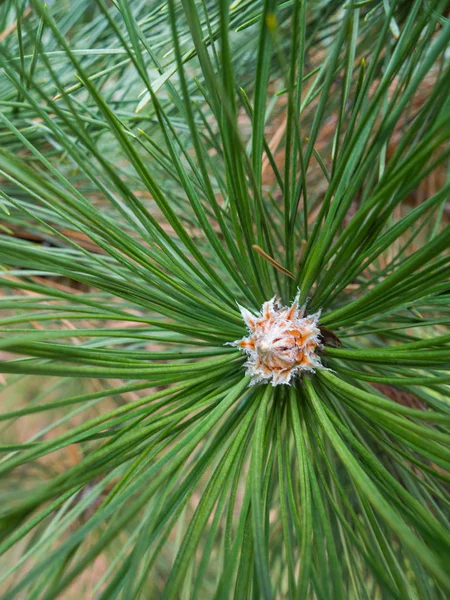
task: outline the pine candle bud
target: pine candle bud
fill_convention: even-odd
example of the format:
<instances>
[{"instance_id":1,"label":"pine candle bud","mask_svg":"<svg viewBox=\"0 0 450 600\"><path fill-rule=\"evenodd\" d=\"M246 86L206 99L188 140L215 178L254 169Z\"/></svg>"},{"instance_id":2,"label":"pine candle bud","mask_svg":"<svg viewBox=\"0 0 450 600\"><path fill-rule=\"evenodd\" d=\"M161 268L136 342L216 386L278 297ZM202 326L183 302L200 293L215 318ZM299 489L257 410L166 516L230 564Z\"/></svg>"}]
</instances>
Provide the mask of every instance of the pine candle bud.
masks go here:
<instances>
[{"instance_id":1,"label":"pine candle bud","mask_svg":"<svg viewBox=\"0 0 450 600\"><path fill-rule=\"evenodd\" d=\"M298 308L299 294L298 293L290 307L280 307L275 297L264 303L259 316L255 316L245 308L239 306L243 318L249 331L249 336L228 344L244 350L248 357L246 364L246 374L251 376L251 385L262 382L270 383L274 386L281 384L291 384L293 378L303 372L315 372L315 368L324 368L316 351L321 349L319 324L320 312L304 317L305 307Z\"/></svg>"}]
</instances>

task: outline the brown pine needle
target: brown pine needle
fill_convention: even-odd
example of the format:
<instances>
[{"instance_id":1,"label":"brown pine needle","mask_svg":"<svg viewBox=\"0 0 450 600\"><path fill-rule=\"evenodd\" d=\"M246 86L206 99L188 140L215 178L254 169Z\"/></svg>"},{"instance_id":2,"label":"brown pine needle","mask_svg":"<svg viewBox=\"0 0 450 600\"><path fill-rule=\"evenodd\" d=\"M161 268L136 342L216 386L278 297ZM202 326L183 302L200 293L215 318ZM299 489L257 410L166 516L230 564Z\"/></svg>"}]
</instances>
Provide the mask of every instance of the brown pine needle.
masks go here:
<instances>
[{"instance_id":1,"label":"brown pine needle","mask_svg":"<svg viewBox=\"0 0 450 600\"><path fill-rule=\"evenodd\" d=\"M294 279L296 278L292 273L281 265L273 258L266 253L262 248L257 245L252 245L252 248L275 268L286 275Z\"/></svg>"}]
</instances>

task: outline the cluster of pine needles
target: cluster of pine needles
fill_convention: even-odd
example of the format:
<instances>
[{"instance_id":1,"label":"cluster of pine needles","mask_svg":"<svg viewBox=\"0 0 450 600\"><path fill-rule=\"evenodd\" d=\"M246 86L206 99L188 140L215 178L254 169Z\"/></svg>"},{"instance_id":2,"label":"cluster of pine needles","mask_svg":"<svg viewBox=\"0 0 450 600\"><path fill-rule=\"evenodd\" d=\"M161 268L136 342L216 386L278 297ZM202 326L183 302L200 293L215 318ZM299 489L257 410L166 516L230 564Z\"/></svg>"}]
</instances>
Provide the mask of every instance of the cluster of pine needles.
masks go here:
<instances>
[{"instance_id":1,"label":"cluster of pine needles","mask_svg":"<svg viewBox=\"0 0 450 600\"><path fill-rule=\"evenodd\" d=\"M450 592L450 333L449 195L450 191L450 14L447 0L50 0L5 0L0 3L0 539L2 600L110 599L315 599L320 600L445 599ZM250 384L242 351L226 344L247 335L238 304L255 314L275 295L288 307L298 292L310 315L320 310L320 370L297 375L290 385Z\"/></svg>"}]
</instances>

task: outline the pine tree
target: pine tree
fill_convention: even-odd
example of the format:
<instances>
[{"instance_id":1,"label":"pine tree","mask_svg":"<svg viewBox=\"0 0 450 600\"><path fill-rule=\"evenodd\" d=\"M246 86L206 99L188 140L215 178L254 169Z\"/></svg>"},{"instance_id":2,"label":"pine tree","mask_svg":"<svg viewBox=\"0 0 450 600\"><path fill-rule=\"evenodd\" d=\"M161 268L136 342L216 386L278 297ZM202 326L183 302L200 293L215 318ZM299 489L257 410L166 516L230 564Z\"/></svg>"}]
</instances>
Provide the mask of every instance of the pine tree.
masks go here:
<instances>
[{"instance_id":1,"label":"pine tree","mask_svg":"<svg viewBox=\"0 0 450 600\"><path fill-rule=\"evenodd\" d=\"M270 0L66 1L8 0L0 4L0 244L1 472L0 549L5 567L0 577L3 600L199 598L431 599L448 597L450 442L449 227L450 83L448 2L440 0Z\"/></svg>"}]
</instances>

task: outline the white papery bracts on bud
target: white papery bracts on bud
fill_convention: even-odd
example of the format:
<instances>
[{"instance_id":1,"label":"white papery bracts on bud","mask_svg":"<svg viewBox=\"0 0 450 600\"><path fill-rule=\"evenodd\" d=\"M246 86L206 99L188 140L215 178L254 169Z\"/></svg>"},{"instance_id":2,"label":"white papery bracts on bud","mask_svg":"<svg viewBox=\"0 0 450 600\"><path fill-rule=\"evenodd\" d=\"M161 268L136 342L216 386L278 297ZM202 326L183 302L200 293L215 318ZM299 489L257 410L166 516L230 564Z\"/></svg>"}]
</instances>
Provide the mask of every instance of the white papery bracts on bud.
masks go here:
<instances>
[{"instance_id":1,"label":"white papery bracts on bud","mask_svg":"<svg viewBox=\"0 0 450 600\"><path fill-rule=\"evenodd\" d=\"M249 331L249 335L229 344L243 350L248 356L246 364L246 374L251 376L251 385L262 382L270 383L274 386L281 384L292 384L293 379L305 372L315 372L315 369L324 368L316 352L321 349L319 322L320 311L305 317L305 306L299 307L299 293L290 307L281 307L275 297L263 304L260 314L256 316L243 307L239 306L243 318Z\"/></svg>"}]
</instances>

